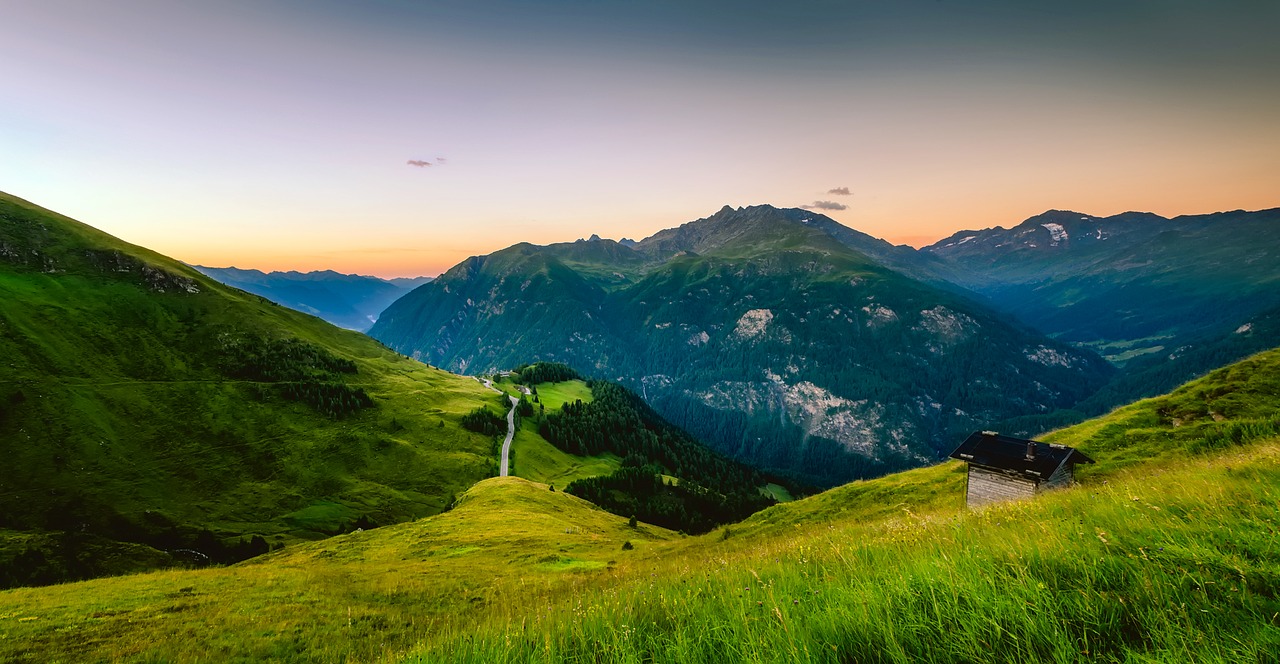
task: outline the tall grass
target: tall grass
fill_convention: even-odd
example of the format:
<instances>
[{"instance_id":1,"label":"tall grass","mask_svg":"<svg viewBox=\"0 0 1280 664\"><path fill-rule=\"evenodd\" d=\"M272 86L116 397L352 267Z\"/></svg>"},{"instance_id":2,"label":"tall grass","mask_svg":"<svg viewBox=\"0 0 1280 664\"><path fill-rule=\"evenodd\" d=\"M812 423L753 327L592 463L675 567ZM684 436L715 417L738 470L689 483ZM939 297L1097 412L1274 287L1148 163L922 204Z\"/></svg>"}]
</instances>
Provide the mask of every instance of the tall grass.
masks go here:
<instances>
[{"instance_id":1,"label":"tall grass","mask_svg":"<svg viewBox=\"0 0 1280 664\"><path fill-rule=\"evenodd\" d=\"M1271 351L1161 396L1051 435L1048 439L1078 446L1097 460L1077 487L1029 502L965 511L963 464L949 463L855 483L765 511L704 536L682 538L640 523L637 528L578 499L517 478L489 479L467 491L453 511L422 520L295 546L230 568L147 574L0 592L0 661L126 661L717 662L953 662L992 661L1273 662L1280 649L1280 441L1275 438L1280 397L1280 353Z\"/></svg>"},{"instance_id":2,"label":"tall grass","mask_svg":"<svg viewBox=\"0 0 1280 664\"><path fill-rule=\"evenodd\" d=\"M1136 471L1098 485L1060 492L1037 502L1002 505L977 512L927 517L910 515L869 524L845 521L829 525L828 532L766 538L723 555L675 556L617 587L587 590L556 605L511 614L479 629L455 628L432 639L410 662L749 662L1198 661L1264 662L1280 651L1280 508L1280 446L1272 445L1150 474Z\"/></svg>"}]
</instances>

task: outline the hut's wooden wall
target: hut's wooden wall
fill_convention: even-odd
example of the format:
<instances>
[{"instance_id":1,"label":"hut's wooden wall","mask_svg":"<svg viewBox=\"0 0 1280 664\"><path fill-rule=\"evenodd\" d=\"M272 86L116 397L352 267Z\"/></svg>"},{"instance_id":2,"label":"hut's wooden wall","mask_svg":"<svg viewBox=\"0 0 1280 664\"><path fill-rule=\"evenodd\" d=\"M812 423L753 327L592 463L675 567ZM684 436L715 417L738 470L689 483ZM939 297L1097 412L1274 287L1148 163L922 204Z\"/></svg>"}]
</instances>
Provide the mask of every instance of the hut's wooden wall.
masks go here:
<instances>
[{"instance_id":1,"label":"hut's wooden wall","mask_svg":"<svg viewBox=\"0 0 1280 664\"><path fill-rule=\"evenodd\" d=\"M1036 481L1007 475L970 464L968 474L967 506L975 507L998 501L1032 498L1036 492Z\"/></svg>"}]
</instances>

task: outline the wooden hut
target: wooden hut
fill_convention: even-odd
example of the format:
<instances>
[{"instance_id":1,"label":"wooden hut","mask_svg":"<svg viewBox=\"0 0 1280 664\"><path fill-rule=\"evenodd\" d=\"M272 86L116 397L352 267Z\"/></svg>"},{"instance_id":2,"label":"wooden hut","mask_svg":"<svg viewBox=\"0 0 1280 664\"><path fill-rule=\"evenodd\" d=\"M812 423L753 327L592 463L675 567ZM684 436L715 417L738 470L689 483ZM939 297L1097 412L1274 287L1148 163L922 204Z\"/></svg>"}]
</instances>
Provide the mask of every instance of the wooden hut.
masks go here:
<instances>
[{"instance_id":1,"label":"wooden hut","mask_svg":"<svg viewBox=\"0 0 1280 664\"><path fill-rule=\"evenodd\" d=\"M1095 463L1089 457L1071 447L1011 437L988 431L971 434L949 457L967 462L966 502L970 508L1000 501L1030 498L1045 490L1068 486L1074 482L1074 466L1080 463Z\"/></svg>"}]
</instances>

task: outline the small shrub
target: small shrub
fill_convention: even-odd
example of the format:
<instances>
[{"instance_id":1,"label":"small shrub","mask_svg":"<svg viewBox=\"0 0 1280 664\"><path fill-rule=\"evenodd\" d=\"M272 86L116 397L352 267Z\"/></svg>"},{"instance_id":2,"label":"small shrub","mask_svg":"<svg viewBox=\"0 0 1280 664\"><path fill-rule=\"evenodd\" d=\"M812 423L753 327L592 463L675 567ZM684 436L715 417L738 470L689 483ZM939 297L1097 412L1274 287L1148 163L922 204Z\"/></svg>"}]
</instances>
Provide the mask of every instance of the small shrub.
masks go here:
<instances>
[{"instance_id":1,"label":"small shrub","mask_svg":"<svg viewBox=\"0 0 1280 664\"><path fill-rule=\"evenodd\" d=\"M622 550L627 551L635 549L633 545L630 541L625 541L622 546Z\"/></svg>"}]
</instances>

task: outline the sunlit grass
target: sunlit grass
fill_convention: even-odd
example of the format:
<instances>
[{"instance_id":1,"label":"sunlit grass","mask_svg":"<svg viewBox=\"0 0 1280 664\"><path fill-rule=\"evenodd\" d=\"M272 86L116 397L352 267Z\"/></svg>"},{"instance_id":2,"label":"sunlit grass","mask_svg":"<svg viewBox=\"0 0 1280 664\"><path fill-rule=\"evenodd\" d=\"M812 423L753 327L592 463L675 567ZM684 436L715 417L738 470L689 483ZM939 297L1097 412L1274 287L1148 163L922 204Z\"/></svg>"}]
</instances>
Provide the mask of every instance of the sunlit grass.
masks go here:
<instances>
[{"instance_id":1,"label":"sunlit grass","mask_svg":"<svg viewBox=\"0 0 1280 664\"><path fill-rule=\"evenodd\" d=\"M621 459L615 454L606 454L586 457L571 455L556 448L538 434L535 422L526 419L513 440L514 460L514 474L520 477L561 488L567 487L574 480L589 477L609 475L621 467Z\"/></svg>"},{"instance_id":2,"label":"sunlit grass","mask_svg":"<svg viewBox=\"0 0 1280 664\"><path fill-rule=\"evenodd\" d=\"M536 385L539 401L549 411L559 410L563 404L580 400L586 403L591 402L592 398L591 390L583 380L571 380L554 383L544 383Z\"/></svg>"},{"instance_id":3,"label":"sunlit grass","mask_svg":"<svg viewBox=\"0 0 1280 664\"><path fill-rule=\"evenodd\" d=\"M149 660L210 661L281 659L303 661L369 660L402 651L443 624L465 624L480 615L519 609L535 599L546 603L582 585L625 574L635 560L676 535L653 526L628 527L625 521L575 497L515 478L495 478L482 482L462 496L456 509L439 516L293 547L228 568L162 572L0 592L0 661L94 661L145 656ZM632 551L622 551L622 542L632 542Z\"/></svg>"},{"instance_id":4,"label":"sunlit grass","mask_svg":"<svg viewBox=\"0 0 1280 664\"><path fill-rule=\"evenodd\" d=\"M685 538L611 515L547 486L515 478L485 480L463 495L454 511L428 519L298 546L233 567L192 572L165 572L0 593L0 660L283 661L569 662L949 662L1002 661L1267 662L1280 648L1280 447L1274 419L1280 396L1280 354L1272 351L1159 397L1049 436L1079 446L1098 461L1074 488L972 512L964 508L964 465L952 462L852 484L764 511L703 536Z\"/></svg>"},{"instance_id":5,"label":"sunlit grass","mask_svg":"<svg viewBox=\"0 0 1280 664\"><path fill-rule=\"evenodd\" d=\"M918 662L1133 660L1258 662L1279 651L1280 551L1274 544L1280 528L1280 446L1273 443L1221 457L1188 463L1151 474L1134 469L1104 483L1051 494L1039 501L1000 505L982 511L919 515L906 510L896 517L869 522L844 518L789 533L787 527L712 544L706 537L675 544L629 579L567 598L546 610L492 622L483 629L451 628L434 637L411 661L442 661Z\"/></svg>"}]
</instances>

